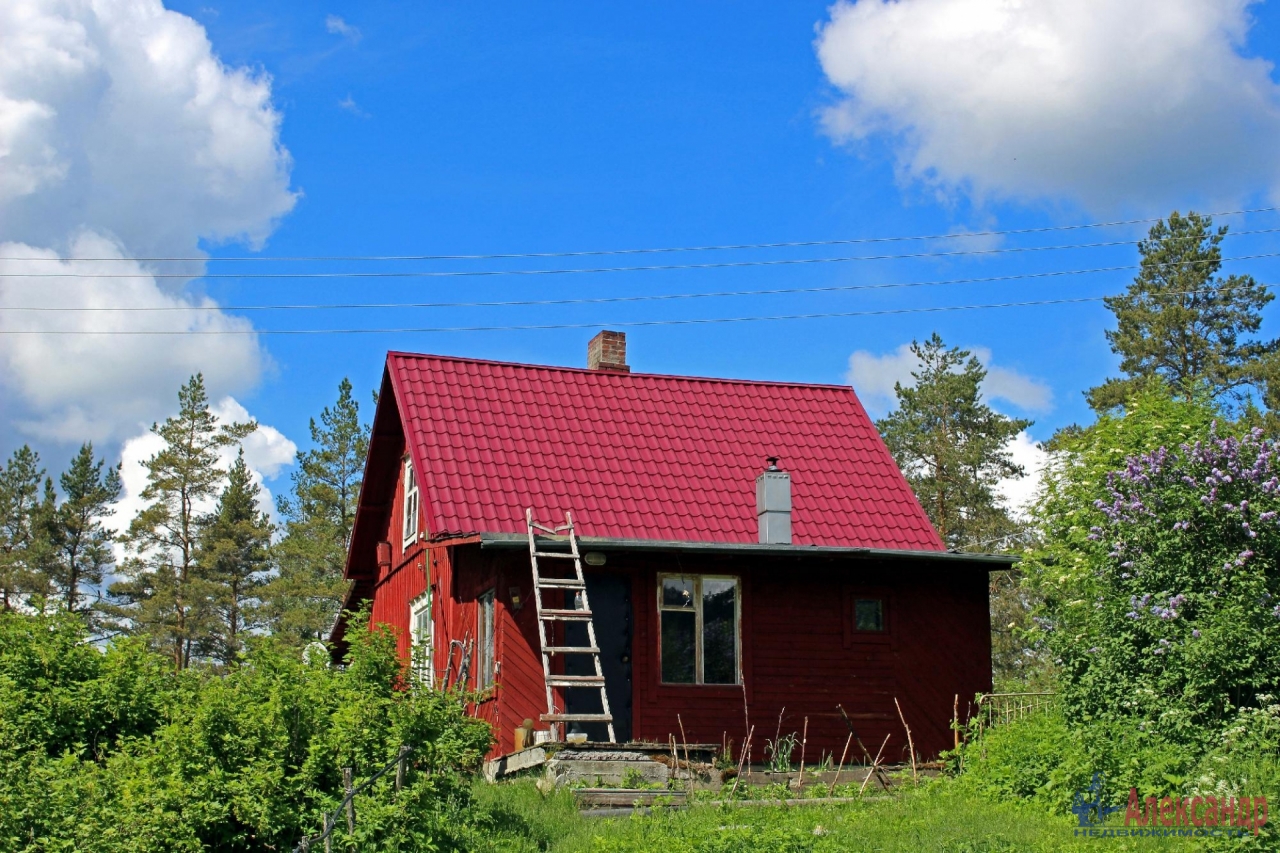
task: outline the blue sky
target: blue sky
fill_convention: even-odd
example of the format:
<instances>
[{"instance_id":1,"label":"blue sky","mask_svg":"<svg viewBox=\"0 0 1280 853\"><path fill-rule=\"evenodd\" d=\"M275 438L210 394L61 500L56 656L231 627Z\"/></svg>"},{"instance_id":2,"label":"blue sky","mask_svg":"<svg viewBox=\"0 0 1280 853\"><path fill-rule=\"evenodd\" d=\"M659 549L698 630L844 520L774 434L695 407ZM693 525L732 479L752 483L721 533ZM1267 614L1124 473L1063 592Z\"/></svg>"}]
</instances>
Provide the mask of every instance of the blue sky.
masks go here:
<instances>
[{"instance_id":1,"label":"blue sky","mask_svg":"<svg viewBox=\"0 0 1280 853\"><path fill-rule=\"evenodd\" d=\"M1273 206L1280 191L1280 94L1269 61L1278 55L1275 7L1245 2L1049 0L1032 10L996 0L864 0L858 3L541 4L232 2L123 0L114 12L16 0L0 43L31 33L18 68L0 72L0 183L0 241L19 256L169 256L208 252L209 264L140 263L137 273L521 269L785 259L985 250L981 255L715 269L453 279L156 279L131 292L116 278L75 283L14 279L0 289L1 307L166 304L170 313L112 315L119 324L197 322L173 308L201 304L216 329L254 330L600 323L908 309L1106 295L1123 290L1131 271L922 287L567 306L243 311L244 305L500 301L835 287L1003 276L1133 265L1134 245L1026 252L1011 249L1136 240L1146 225L966 239L649 256L429 263L220 261L223 257L515 253L848 239L1032 228L1166 215L1172 208L1226 211ZM9 337L0 384L0 438L7 449L30 440L56 468L84 435L115 452L170 407L181 375L203 368L216 398L229 395L277 434L260 449L267 477L287 475L288 440L305 445L307 425L347 375L367 401L388 348L581 366L591 329L492 332L193 336L176 347L119 336L67 347L74 338ZM884 413L886 389L909 368L901 347L936 330L949 343L978 349L994 372L988 390L1000 410L1036 419L1032 439L1089 416L1080 393L1115 371L1103 334L1111 318L1101 303L801 320L627 327L633 370L854 384L875 414ZM1226 256L1280 252L1277 234L1229 238ZM0 310L4 330L31 330L77 319ZM1223 218L1235 231L1280 228L1275 212ZM1229 264L1269 282L1276 258Z\"/></svg>"}]
</instances>

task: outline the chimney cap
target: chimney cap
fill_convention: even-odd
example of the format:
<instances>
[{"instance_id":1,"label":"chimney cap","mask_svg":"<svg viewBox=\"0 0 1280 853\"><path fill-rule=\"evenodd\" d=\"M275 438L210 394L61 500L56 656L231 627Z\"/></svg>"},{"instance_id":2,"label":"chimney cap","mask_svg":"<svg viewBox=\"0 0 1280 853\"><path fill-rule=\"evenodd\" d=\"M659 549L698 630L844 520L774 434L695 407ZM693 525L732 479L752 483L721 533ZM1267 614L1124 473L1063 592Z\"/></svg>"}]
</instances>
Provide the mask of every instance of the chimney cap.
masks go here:
<instances>
[{"instance_id":1,"label":"chimney cap","mask_svg":"<svg viewBox=\"0 0 1280 853\"><path fill-rule=\"evenodd\" d=\"M769 471L781 471L777 464L781 458L777 456L767 456L766 460L768 464L766 470Z\"/></svg>"}]
</instances>

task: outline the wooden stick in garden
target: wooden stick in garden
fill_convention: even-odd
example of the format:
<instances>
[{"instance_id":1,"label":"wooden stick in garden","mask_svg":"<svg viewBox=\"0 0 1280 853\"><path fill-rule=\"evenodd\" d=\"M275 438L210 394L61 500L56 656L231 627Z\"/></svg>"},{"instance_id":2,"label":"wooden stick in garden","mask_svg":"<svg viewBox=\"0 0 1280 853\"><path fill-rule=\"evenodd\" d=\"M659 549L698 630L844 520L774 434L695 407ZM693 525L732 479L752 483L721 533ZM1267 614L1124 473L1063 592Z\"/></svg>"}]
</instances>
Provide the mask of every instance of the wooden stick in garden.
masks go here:
<instances>
[{"instance_id":1,"label":"wooden stick in garden","mask_svg":"<svg viewBox=\"0 0 1280 853\"><path fill-rule=\"evenodd\" d=\"M747 737L744 742L740 757L737 775L735 777L734 784L730 794L730 800L736 794L736 790L741 777L755 727L751 727L748 731Z\"/></svg>"},{"instance_id":2,"label":"wooden stick in garden","mask_svg":"<svg viewBox=\"0 0 1280 853\"><path fill-rule=\"evenodd\" d=\"M395 780L395 789L398 793L403 788L407 757L410 750L408 746L401 745L397 762Z\"/></svg>"},{"instance_id":3,"label":"wooden stick in garden","mask_svg":"<svg viewBox=\"0 0 1280 853\"><path fill-rule=\"evenodd\" d=\"M958 752L960 744L960 732L958 722L958 694L955 694L953 706L953 718L954 748Z\"/></svg>"},{"instance_id":4,"label":"wooden stick in garden","mask_svg":"<svg viewBox=\"0 0 1280 853\"><path fill-rule=\"evenodd\" d=\"M849 747L853 737L852 731L847 737L838 767L837 772L831 785L829 796L834 796L836 787L838 783Z\"/></svg>"},{"instance_id":5,"label":"wooden stick in garden","mask_svg":"<svg viewBox=\"0 0 1280 853\"><path fill-rule=\"evenodd\" d=\"M351 767L343 767L343 781L345 793L345 805L349 835L354 833L354 822L355 818L354 809L354 800L353 793L354 789L353 780L353 771Z\"/></svg>"},{"instance_id":6,"label":"wooden stick in garden","mask_svg":"<svg viewBox=\"0 0 1280 853\"><path fill-rule=\"evenodd\" d=\"M802 796L803 788L803 784L805 765L805 750L807 742L807 731L808 719L807 715L804 719L802 739L802 751L800 761L800 772L798 782L798 788Z\"/></svg>"},{"instance_id":7,"label":"wooden stick in garden","mask_svg":"<svg viewBox=\"0 0 1280 853\"><path fill-rule=\"evenodd\" d=\"M669 734L670 744L672 755L672 768L671 781L675 781L678 777L679 761L675 739L673 734Z\"/></svg>"},{"instance_id":8,"label":"wooden stick in garden","mask_svg":"<svg viewBox=\"0 0 1280 853\"><path fill-rule=\"evenodd\" d=\"M907 736L913 774L913 784L918 784L918 779L916 763L916 759L911 732L906 722L901 708L896 697L894 699L899 715Z\"/></svg>"},{"instance_id":9,"label":"wooden stick in garden","mask_svg":"<svg viewBox=\"0 0 1280 853\"><path fill-rule=\"evenodd\" d=\"M682 736L682 741L684 745L685 759L686 767L689 773L689 786L691 790L693 779L692 766L689 751L689 744L686 732L685 732L680 714L677 714L678 723Z\"/></svg>"},{"instance_id":10,"label":"wooden stick in garden","mask_svg":"<svg viewBox=\"0 0 1280 853\"><path fill-rule=\"evenodd\" d=\"M881 755L891 735L887 734L875 758L871 767L868 771L859 792L859 797L863 793L868 782L871 777L876 774Z\"/></svg>"}]
</instances>

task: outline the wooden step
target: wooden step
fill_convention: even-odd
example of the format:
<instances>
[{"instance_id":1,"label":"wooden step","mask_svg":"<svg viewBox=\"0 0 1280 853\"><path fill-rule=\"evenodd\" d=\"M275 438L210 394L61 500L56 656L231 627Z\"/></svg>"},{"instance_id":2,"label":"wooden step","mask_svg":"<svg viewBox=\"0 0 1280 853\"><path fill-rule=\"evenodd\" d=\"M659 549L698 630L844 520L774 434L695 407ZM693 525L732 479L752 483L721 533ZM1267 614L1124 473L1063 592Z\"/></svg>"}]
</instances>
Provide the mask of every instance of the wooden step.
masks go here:
<instances>
[{"instance_id":1,"label":"wooden step","mask_svg":"<svg viewBox=\"0 0 1280 853\"><path fill-rule=\"evenodd\" d=\"M555 646L547 646L543 648L543 652L548 655L563 654L599 654L599 647Z\"/></svg>"},{"instance_id":2,"label":"wooden step","mask_svg":"<svg viewBox=\"0 0 1280 853\"><path fill-rule=\"evenodd\" d=\"M541 613L541 618L545 621L590 621L592 617L591 611L583 610L543 609Z\"/></svg>"},{"instance_id":3,"label":"wooden step","mask_svg":"<svg viewBox=\"0 0 1280 853\"><path fill-rule=\"evenodd\" d=\"M582 589L586 587L584 582L575 578L549 578L541 577L537 585L541 588Z\"/></svg>"},{"instance_id":4,"label":"wooden step","mask_svg":"<svg viewBox=\"0 0 1280 853\"><path fill-rule=\"evenodd\" d=\"M613 718L611 714L568 714L561 713L557 714L543 714L539 717L542 722L612 722Z\"/></svg>"},{"instance_id":5,"label":"wooden step","mask_svg":"<svg viewBox=\"0 0 1280 853\"><path fill-rule=\"evenodd\" d=\"M590 675L586 676L558 675L552 675L546 679L547 684L554 687L600 687L604 685L605 679L601 676Z\"/></svg>"},{"instance_id":6,"label":"wooden step","mask_svg":"<svg viewBox=\"0 0 1280 853\"><path fill-rule=\"evenodd\" d=\"M568 552L534 552L534 556L541 558L564 559L576 559L578 555Z\"/></svg>"}]
</instances>

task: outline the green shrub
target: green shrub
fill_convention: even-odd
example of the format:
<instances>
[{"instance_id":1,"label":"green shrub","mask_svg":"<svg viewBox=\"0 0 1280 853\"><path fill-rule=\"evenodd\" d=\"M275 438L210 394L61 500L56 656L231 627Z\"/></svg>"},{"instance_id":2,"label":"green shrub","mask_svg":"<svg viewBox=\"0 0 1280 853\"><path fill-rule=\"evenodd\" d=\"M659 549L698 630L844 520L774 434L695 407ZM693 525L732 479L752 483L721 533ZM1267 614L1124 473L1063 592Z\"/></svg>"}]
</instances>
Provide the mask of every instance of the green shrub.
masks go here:
<instances>
[{"instance_id":1,"label":"green shrub","mask_svg":"<svg viewBox=\"0 0 1280 853\"><path fill-rule=\"evenodd\" d=\"M403 682L393 635L381 630L351 630L351 652L344 669L304 663L294 653L264 639L227 673L202 668L173 673L168 662L134 641L112 644L103 652L87 643L74 620L0 613L0 802L0 849L20 851L238 851L291 849L303 835L320 830L322 814L336 807L342 796L342 767L353 767L357 782L387 763L404 743L416 747L406 788L396 796L390 775L356 800L356 834L335 836L337 850L468 850L477 828L470 806L470 776L492 742L488 725L466 717L459 697L423 690Z\"/></svg>"}]
</instances>

